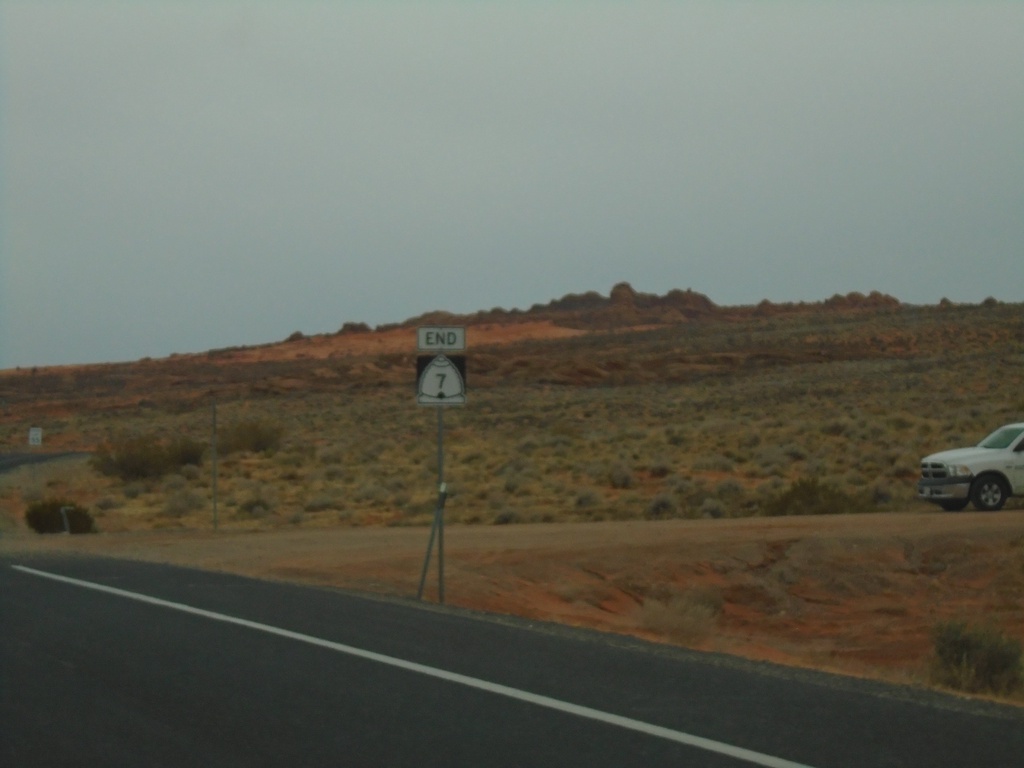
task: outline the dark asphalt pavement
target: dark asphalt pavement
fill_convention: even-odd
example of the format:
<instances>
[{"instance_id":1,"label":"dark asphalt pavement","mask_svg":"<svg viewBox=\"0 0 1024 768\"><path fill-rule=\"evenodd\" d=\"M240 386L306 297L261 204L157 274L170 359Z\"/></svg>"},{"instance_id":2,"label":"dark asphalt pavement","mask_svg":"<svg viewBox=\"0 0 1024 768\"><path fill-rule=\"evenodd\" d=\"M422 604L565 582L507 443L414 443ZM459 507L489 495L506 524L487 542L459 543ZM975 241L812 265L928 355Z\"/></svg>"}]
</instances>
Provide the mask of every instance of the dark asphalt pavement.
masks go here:
<instances>
[{"instance_id":1,"label":"dark asphalt pavement","mask_svg":"<svg viewBox=\"0 0 1024 768\"><path fill-rule=\"evenodd\" d=\"M616 637L397 601L370 599L341 592L140 563L81 557L0 559L0 766L680 766L809 765L817 768L907 766L1015 766L1024 754L1024 711L927 692L683 651ZM206 615L46 578L11 567L20 565L205 611ZM677 743L664 733L711 739L710 748ZM723 754L714 745L730 745L756 753L751 759ZM423 664L423 669L398 667L387 659ZM356 656L345 648L363 649L382 657ZM654 726L654 734L631 727L634 722ZM607 720L628 717L627 727Z\"/></svg>"},{"instance_id":2,"label":"dark asphalt pavement","mask_svg":"<svg viewBox=\"0 0 1024 768\"><path fill-rule=\"evenodd\" d=\"M81 452L66 452L46 453L42 452L30 453L14 452L16 453L0 453L0 473L6 472L15 469L20 466L27 465L44 463L68 457L89 455Z\"/></svg>"}]
</instances>

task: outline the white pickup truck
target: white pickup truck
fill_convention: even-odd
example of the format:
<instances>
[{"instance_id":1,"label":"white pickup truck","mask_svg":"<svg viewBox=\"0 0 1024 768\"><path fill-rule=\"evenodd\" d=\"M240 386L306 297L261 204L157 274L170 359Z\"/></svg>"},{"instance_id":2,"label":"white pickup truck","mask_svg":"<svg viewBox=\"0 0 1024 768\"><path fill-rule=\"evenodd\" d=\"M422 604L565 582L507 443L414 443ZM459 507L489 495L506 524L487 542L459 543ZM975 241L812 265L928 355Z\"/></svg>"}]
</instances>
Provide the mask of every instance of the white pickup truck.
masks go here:
<instances>
[{"instance_id":1,"label":"white pickup truck","mask_svg":"<svg viewBox=\"0 0 1024 768\"><path fill-rule=\"evenodd\" d=\"M949 450L927 456L921 460L921 476L918 482L918 498L938 504L947 511L958 511L964 509L970 501L978 510L993 511L1000 510L1011 495L1024 495L1024 422L1001 426L974 447Z\"/></svg>"}]
</instances>

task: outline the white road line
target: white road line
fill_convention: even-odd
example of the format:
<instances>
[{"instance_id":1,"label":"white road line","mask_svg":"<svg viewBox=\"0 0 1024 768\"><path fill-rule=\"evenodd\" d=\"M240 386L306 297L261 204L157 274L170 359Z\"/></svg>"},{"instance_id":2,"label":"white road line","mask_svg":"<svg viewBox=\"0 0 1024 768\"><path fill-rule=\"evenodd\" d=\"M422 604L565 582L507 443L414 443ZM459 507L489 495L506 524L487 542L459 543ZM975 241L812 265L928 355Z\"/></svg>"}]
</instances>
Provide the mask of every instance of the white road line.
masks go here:
<instances>
[{"instance_id":1,"label":"white road line","mask_svg":"<svg viewBox=\"0 0 1024 768\"><path fill-rule=\"evenodd\" d=\"M373 652L276 627L120 589L17 565L11 565L17 571L217 621L239 626L312 645L524 702L693 747L769 768L810 768L812 767L725 743L652 724L476 678Z\"/></svg>"}]
</instances>

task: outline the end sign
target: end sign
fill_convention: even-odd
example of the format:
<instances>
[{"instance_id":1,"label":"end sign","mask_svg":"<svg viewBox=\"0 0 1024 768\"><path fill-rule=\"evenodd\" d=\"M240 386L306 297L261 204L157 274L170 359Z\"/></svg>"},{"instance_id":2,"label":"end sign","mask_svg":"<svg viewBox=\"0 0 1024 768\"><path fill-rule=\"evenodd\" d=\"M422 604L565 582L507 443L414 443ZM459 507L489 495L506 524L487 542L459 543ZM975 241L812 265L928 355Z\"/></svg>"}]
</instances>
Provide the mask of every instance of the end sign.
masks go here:
<instances>
[{"instance_id":1,"label":"end sign","mask_svg":"<svg viewBox=\"0 0 1024 768\"><path fill-rule=\"evenodd\" d=\"M466 350L466 340L465 327L424 326L417 329L417 350L427 352L458 351Z\"/></svg>"},{"instance_id":2,"label":"end sign","mask_svg":"<svg viewBox=\"0 0 1024 768\"><path fill-rule=\"evenodd\" d=\"M417 404L438 406L463 405L466 401L466 376L465 355L451 353L466 350L466 328L459 326L424 326L417 329L417 350L428 354L417 356Z\"/></svg>"}]
</instances>

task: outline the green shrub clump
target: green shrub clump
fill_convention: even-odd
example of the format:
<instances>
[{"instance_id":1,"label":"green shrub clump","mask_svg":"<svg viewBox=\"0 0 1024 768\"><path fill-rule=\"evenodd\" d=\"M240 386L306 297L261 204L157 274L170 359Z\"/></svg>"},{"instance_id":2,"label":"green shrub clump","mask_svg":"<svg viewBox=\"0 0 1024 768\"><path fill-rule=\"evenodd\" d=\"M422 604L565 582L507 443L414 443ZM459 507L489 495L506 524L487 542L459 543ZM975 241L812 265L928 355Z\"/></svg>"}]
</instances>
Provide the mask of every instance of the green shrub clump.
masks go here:
<instances>
[{"instance_id":1,"label":"green shrub clump","mask_svg":"<svg viewBox=\"0 0 1024 768\"><path fill-rule=\"evenodd\" d=\"M199 467L202 463L207 446L205 442L195 440L186 436L177 436L167 441L165 448L169 464L174 468L180 468L188 466Z\"/></svg>"},{"instance_id":2,"label":"green shrub clump","mask_svg":"<svg viewBox=\"0 0 1024 768\"><path fill-rule=\"evenodd\" d=\"M87 509L65 499L51 498L34 502L28 506L25 515L26 523L35 531L40 534L51 533L62 533L66 531L76 534L96 532L94 520ZM67 518L68 528L65 528L64 517L61 513L62 508Z\"/></svg>"},{"instance_id":3,"label":"green shrub clump","mask_svg":"<svg viewBox=\"0 0 1024 768\"><path fill-rule=\"evenodd\" d=\"M1022 645L1019 640L1005 635L994 628L971 626L961 621L952 621L939 624L933 632L935 656L932 669L932 679L936 683L967 692L989 692L999 694L1008 694L1020 689L1024 680L1024 670L1022 666Z\"/></svg>"},{"instance_id":4,"label":"green shrub clump","mask_svg":"<svg viewBox=\"0 0 1024 768\"><path fill-rule=\"evenodd\" d=\"M786 490L770 499L763 507L763 514L767 516L843 514L869 511L870 507L864 498L844 492L840 489L812 477L798 479Z\"/></svg>"},{"instance_id":5,"label":"green shrub clump","mask_svg":"<svg viewBox=\"0 0 1024 768\"><path fill-rule=\"evenodd\" d=\"M220 453L225 454L245 451L270 454L276 451L280 448L284 429L279 425L261 420L247 420L228 426L218 436L217 446Z\"/></svg>"},{"instance_id":6,"label":"green shrub clump","mask_svg":"<svg viewBox=\"0 0 1024 768\"><path fill-rule=\"evenodd\" d=\"M185 436L176 436L165 440L151 434L125 437L103 446L95 452L90 463L95 470L104 475L120 477L124 481L130 481L156 478L185 466L200 466L206 448L205 444Z\"/></svg>"}]
</instances>

